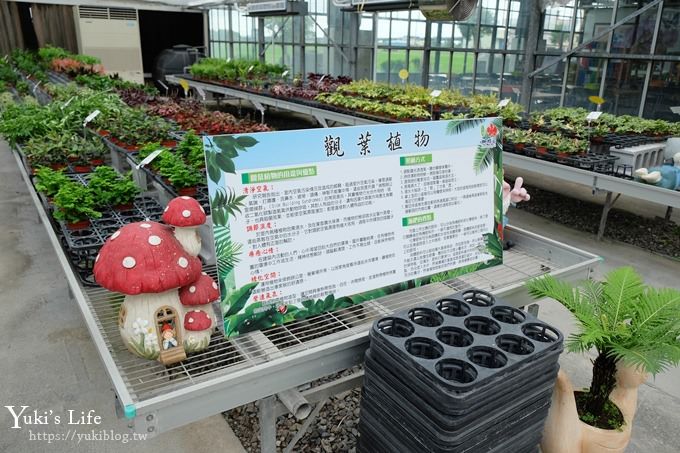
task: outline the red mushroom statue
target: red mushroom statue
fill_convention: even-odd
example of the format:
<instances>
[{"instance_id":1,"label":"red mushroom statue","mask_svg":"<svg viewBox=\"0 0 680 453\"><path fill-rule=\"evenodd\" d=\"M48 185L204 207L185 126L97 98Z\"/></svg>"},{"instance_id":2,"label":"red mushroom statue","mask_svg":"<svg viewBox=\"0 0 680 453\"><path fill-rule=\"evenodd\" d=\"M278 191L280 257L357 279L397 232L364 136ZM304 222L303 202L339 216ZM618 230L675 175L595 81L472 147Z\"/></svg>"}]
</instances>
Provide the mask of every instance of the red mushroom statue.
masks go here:
<instances>
[{"instance_id":1,"label":"red mushroom statue","mask_svg":"<svg viewBox=\"0 0 680 453\"><path fill-rule=\"evenodd\" d=\"M185 353L203 349L198 345L185 343L184 319L185 309L180 300L179 288L188 287L202 280L201 261L187 252L176 238L169 226L150 221L129 224L116 231L106 242L95 259L94 274L97 283L109 290L126 294L120 309L118 320L120 333L128 349L135 354L146 359L157 359L166 365L186 358ZM174 341L162 342L164 328L172 331ZM212 329L207 332L208 339Z\"/></svg>"},{"instance_id":2,"label":"red mushroom statue","mask_svg":"<svg viewBox=\"0 0 680 453\"><path fill-rule=\"evenodd\" d=\"M201 205L193 198L186 196L181 196L173 199L167 205L163 214L162 218L165 223L174 227L174 232L175 236L187 252L193 256L198 256L201 248L201 240L197 230L206 221L206 215Z\"/></svg>"},{"instance_id":3,"label":"red mushroom statue","mask_svg":"<svg viewBox=\"0 0 680 453\"><path fill-rule=\"evenodd\" d=\"M218 286L214 280L206 273L202 273L198 280L180 289L179 294L181 304L184 306L184 326L186 331L185 338L185 342L188 347L197 350L206 348L210 342L211 328L214 324L214 317L209 314L215 313L211 308L210 304L219 299L219 293ZM201 320L206 322L199 322L197 317L192 315L198 310L206 317L201 316Z\"/></svg>"}]
</instances>

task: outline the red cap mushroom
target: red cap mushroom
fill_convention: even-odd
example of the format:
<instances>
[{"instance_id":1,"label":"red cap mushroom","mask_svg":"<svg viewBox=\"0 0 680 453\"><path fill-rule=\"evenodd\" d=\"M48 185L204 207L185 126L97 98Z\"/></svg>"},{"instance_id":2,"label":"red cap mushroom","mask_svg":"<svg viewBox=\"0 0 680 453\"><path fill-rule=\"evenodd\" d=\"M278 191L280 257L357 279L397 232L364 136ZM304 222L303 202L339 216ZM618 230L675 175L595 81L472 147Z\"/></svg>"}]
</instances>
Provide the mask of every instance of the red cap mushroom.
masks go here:
<instances>
[{"instance_id":1,"label":"red cap mushroom","mask_svg":"<svg viewBox=\"0 0 680 453\"><path fill-rule=\"evenodd\" d=\"M205 330L211 327L212 321L209 315L205 312L201 310L194 310L186 313L184 320L184 328L189 331L200 331Z\"/></svg>"},{"instance_id":2,"label":"red cap mushroom","mask_svg":"<svg viewBox=\"0 0 680 453\"><path fill-rule=\"evenodd\" d=\"M183 287L179 290L179 295L181 303L186 306L197 305L203 305L211 303L219 298L219 293L218 286L214 280L207 274L203 273L198 280L187 286Z\"/></svg>"},{"instance_id":3,"label":"red cap mushroom","mask_svg":"<svg viewBox=\"0 0 680 453\"><path fill-rule=\"evenodd\" d=\"M181 196L170 200L165 209L162 219L166 224L178 227L194 227L202 225L206 219L206 215L201 205L193 198L186 196Z\"/></svg>"},{"instance_id":4,"label":"red cap mushroom","mask_svg":"<svg viewBox=\"0 0 680 453\"><path fill-rule=\"evenodd\" d=\"M104 288L129 295L135 295L143 293L159 293L187 285L197 280L201 274L202 265L199 259L188 254L174 236L170 228L156 222L146 221L129 224L116 231L106 242L95 259L94 272L95 280Z\"/></svg>"}]
</instances>

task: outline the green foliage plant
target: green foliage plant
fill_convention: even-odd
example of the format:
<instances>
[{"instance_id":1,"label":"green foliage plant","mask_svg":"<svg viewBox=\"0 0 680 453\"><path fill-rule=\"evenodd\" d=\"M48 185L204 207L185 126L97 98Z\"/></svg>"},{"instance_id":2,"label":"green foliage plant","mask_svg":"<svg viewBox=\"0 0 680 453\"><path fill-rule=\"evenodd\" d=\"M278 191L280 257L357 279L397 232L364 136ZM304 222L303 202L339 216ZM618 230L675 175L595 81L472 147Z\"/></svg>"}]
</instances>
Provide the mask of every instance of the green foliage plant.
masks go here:
<instances>
[{"instance_id":1,"label":"green foliage plant","mask_svg":"<svg viewBox=\"0 0 680 453\"><path fill-rule=\"evenodd\" d=\"M578 331L567 338L568 351L584 353L594 348L598 356L593 362L593 374L590 388L583 395L579 412L583 421L598 419L605 414L609 396L616 385L616 368L620 363L654 375L680 363L680 290L667 288L659 289L645 285L641 278L632 267L622 267L609 272L603 281L588 281L576 286L548 275L531 280L527 285L530 295L536 298L549 297L561 303L575 316L579 326Z\"/></svg>"}]
</instances>

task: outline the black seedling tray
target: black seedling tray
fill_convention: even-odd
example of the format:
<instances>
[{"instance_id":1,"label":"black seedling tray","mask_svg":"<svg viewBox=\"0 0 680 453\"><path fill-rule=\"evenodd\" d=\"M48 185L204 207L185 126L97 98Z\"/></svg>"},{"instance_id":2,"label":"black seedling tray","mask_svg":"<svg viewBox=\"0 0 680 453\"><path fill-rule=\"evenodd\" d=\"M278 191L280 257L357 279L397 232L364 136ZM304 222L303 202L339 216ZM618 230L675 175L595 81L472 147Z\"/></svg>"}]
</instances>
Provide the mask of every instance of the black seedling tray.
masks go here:
<instances>
[{"instance_id":1,"label":"black seedling tray","mask_svg":"<svg viewBox=\"0 0 680 453\"><path fill-rule=\"evenodd\" d=\"M402 382L399 378L372 359L369 351L366 358L364 385L378 386L385 392L393 397L395 402L406 400L417 407L427 411L435 422L445 429L459 428L498 411L506 411L506 406L511 407L525 400L534 398L536 392L543 388L552 389L560 366L556 363L549 372L539 374L533 371L522 375L521 380L517 379L510 382L503 381L501 385L496 386L495 390L479 397L469 398L465 401L447 401L444 394L437 388L422 382Z\"/></svg>"},{"instance_id":2,"label":"black seedling tray","mask_svg":"<svg viewBox=\"0 0 680 453\"><path fill-rule=\"evenodd\" d=\"M163 209L154 198L141 196L136 198L131 209L127 210L119 211L108 209L102 212L102 218L91 220L90 225L86 228L75 230L69 229L63 222L59 222L63 234L68 248L74 250L97 248L101 247L109 236L123 226L134 222L148 220L155 221L159 221L163 213Z\"/></svg>"},{"instance_id":3,"label":"black seedling tray","mask_svg":"<svg viewBox=\"0 0 680 453\"><path fill-rule=\"evenodd\" d=\"M210 215L210 204L207 183L204 185L197 186L197 193L190 196L197 200L203 209L206 215ZM156 183L162 187L170 196L175 197L179 196L178 191L171 185L165 182L157 173L146 167L142 167L147 174L156 181Z\"/></svg>"},{"instance_id":4,"label":"black seedling tray","mask_svg":"<svg viewBox=\"0 0 680 453\"><path fill-rule=\"evenodd\" d=\"M387 451L396 452L441 452L464 453L493 452L504 453L517 451L517 447L523 444L526 436L530 436L538 443L549 408L549 400L541 408L521 417L513 417L496 424L493 428L482 433L477 437L464 444L452 445L436 440L399 417L384 411L376 412L370 407L364 408L362 405L360 426L362 434L366 431L370 432L372 437L382 445L389 446Z\"/></svg>"},{"instance_id":5,"label":"black seedling tray","mask_svg":"<svg viewBox=\"0 0 680 453\"><path fill-rule=\"evenodd\" d=\"M508 374L535 360L539 357L562 349L563 337L560 332L529 314L509 306L496 304L494 296L482 290L467 290L435 302L398 312L392 316L378 320L373 324L370 335L372 343L375 339L387 346L405 361L425 372L427 377L444 388L458 392L466 392L482 386L499 374Z\"/></svg>"},{"instance_id":6,"label":"black seedling tray","mask_svg":"<svg viewBox=\"0 0 680 453\"><path fill-rule=\"evenodd\" d=\"M491 429L493 425L503 424L505 419L517 417L534 412L550 402L555 380L538 385L527 394L500 407L492 408L485 407L461 417L451 417L434 410L421 402L414 404L407 398L401 398L386 387L382 387L374 375L369 381L364 381L362 401L362 408L371 407L378 411L386 411L414 426L420 426L419 431L428 433L432 436L439 438L448 445L462 444L485 430Z\"/></svg>"}]
</instances>

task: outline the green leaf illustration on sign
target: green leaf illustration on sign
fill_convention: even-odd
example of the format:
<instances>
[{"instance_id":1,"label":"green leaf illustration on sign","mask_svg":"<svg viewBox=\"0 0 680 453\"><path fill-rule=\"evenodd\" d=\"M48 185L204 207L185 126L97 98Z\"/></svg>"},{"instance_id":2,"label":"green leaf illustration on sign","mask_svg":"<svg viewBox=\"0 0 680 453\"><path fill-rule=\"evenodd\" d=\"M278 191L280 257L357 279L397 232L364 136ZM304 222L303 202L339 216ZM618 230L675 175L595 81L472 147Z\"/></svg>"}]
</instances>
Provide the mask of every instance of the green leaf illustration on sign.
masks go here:
<instances>
[{"instance_id":1,"label":"green leaf illustration on sign","mask_svg":"<svg viewBox=\"0 0 680 453\"><path fill-rule=\"evenodd\" d=\"M229 295L226 301L225 300L223 309L225 318L234 315L243 309L256 286L258 285L258 282L252 282L243 286Z\"/></svg>"},{"instance_id":2,"label":"green leaf illustration on sign","mask_svg":"<svg viewBox=\"0 0 680 453\"><path fill-rule=\"evenodd\" d=\"M486 170L493 162L493 148L487 148L480 145L477 150L474 156L473 165L473 169L477 175Z\"/></svg>"},{"instance_id":3,"label":"green leaf illustration on sign","mask_svg":"<svg viewBox=\"0 0 680 453\"><path fill-rule=\"evenodd\" d=\"M450 121L447 125L446 132L447 135L457 135L469 130L477 128L485 124L486 119L466 119L464 120L454 120Z\"/></svg>"},{"instance_id":4,"label":"green leaf illustration on sign","mask_svg":"<svg viewBox=\"0 0 680 453\"><path fill-rule=\"evenodd\" d=\"M215 194L211 199L210 203L211 207L211 212L213 216L213 224L222 226L227 225L229 216L235 216L237 212L241 214L241 208L243 208L246 195L237 195L233 189L229 188L226 190L221 188L216 190Z\"/></svg>"}]
</instances>

